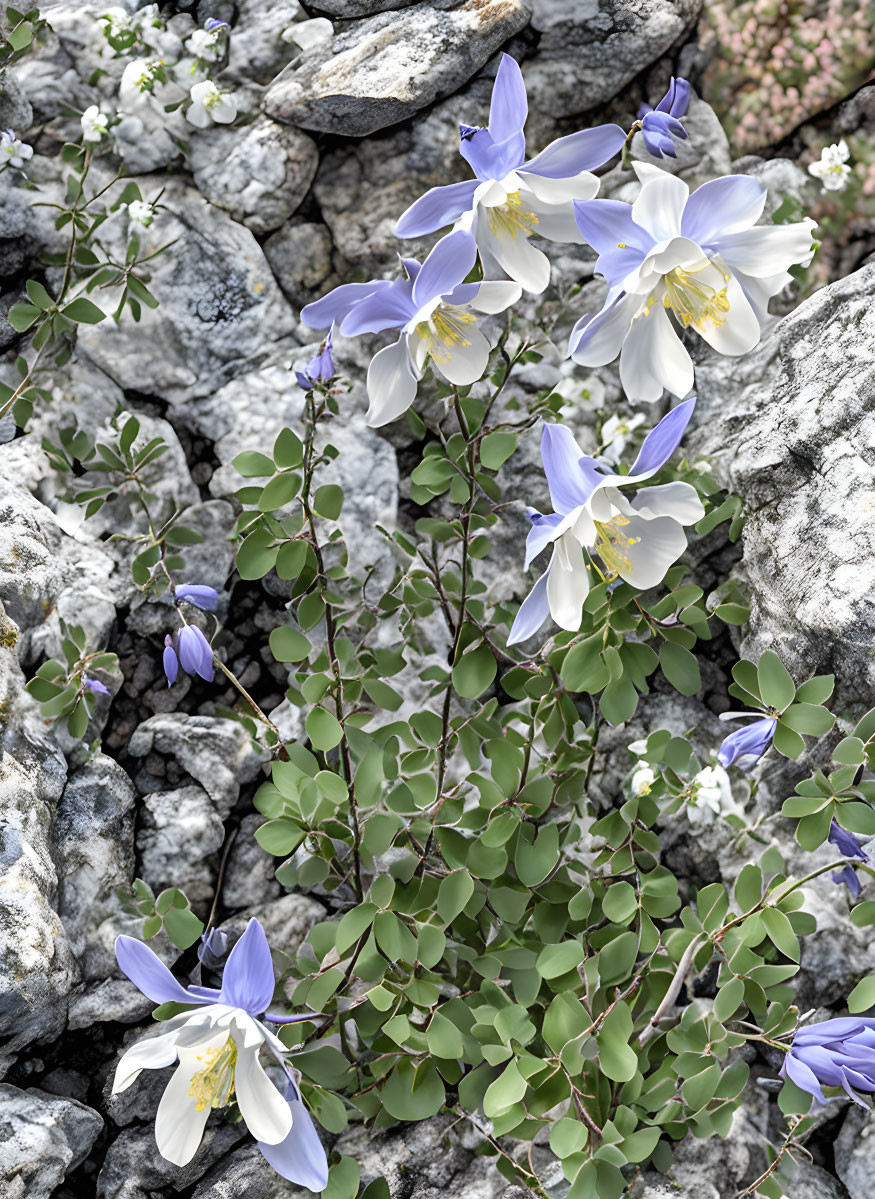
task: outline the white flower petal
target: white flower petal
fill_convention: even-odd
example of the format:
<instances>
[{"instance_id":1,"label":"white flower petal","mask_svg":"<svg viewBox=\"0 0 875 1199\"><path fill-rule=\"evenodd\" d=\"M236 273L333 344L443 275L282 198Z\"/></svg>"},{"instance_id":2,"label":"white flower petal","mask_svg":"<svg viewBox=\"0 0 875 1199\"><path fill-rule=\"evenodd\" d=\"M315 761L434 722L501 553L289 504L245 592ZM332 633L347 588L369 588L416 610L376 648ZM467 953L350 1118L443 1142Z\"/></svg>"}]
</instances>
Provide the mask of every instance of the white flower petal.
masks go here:
<instances>
[{"instance_id":1,"label":"white flower petal","mask_svg":"<svg viewBox=\"0 0 875 1199\"><path fill-rule=\"evenodd\" d=\"M620 361L621 382L630 400L652 402L661 399L663 387L678 397L684 397L693 386L694 374L691 360L672 326L666 311L661 303L654 302L648 315L642 314L634 320L623 345Z\"/></svg>"},{"instance_id":2,"label":"white flower petal","mask_svg":"<svg viewBox=\"0 0 875 1199\"><path fill-rule=\"evenodd\" d=\"M555 542L547 583L547 591L550 613L556 624L567 631L577 631L580 626L583 604L589 589L589 576L581 546L571 534L567 533Z\"/></svg>"},{"instance_id":3,"label":"white flower petal","mask_svg":"<svg viewBox=\"0 0 875 1199\"><path fill-rule=\"evenodd\" d=\"M675 176L661 170L658 175L653 175L644 182L639 195L632 205L632 217L635 223L648 232L657 243L680 235L683 211L689 196L689 186Z\"/></svg>"},{"instance_id":4,"label":"white flower petal","mask_svg":"<svg viewBox=\"0 0 875 1199\"><path fill-rule=\"evenodd\" d=\"M675 481L666 484L647 487L640 490L630 504L637 514L647 519L670 517L683 525L693 524L705 516L705 510L698 493L692 485L679 481Z\"/></svg>"},{"instance_id":5,"label":"white flower petal","mask_svg":"<svg viewBox=\"0 0 875 1199\"><path fill-rule=\"evenodd\" d=\"M649 521L637 516L629 519L629 523L622 528L628 540L640 538L635 544L626 544L622 551L627 563L619 568L620 577L639 589L646 590L660 583L669 567L679 558L686 548L687 540L682 526L670 517L659 517Z\"/></svg>"},{"instance_id":6,"label":"white flower petal","mask_svg":"<svg viewBox=\"0 0 875 1199\"><path fill-rule=\"evenodd\" d=\"M552 204L546 204L531 196L523 196L523 206L529 206L538 221L532 232L536 236L562 243L582 245L585 241L577 223L571 202Z\"/></svg>"},{"instance_id":7,"label":"white flower petal","mask_svg":"<svg viewBox=\"0 0 875 1199\"><path fill-rule=\"evenodd\" d=\"M484 334L475 326L471 325L466 328L467 345L461 344L453 346L451 351L446 356L436 357L432 354L433 364L449 382L458 386L466 386L481 379L487 366L490 350L490 345Z\"/></svg>"},{"instance_id":8,"label":"white flower petal","mask_svg":"<svg viewBox=\"0 0 875 1199\"><path fill-rule=\"evenodd\" d=\"M500 233L496 233L490 225L487 214L479 210L475 238L478 246L494 259L503 271L527 290L537 294L546 289L550 279L550 263L544 254L531 245L528 235L521 229L513 236L499 224Z\"/></svg>"},{"instance_id":9,"label":"white flower petal","mask_svg":"<svg viewBox=\"0 0 875 1199\"><path fill-rule=\"evenodd\" d=\"M730 276L725 286L729 308L722 323L718 324L706 319L695 325L695 329L709 345L719 353L729 356L739 356L748 352L759 342L761 334L760 322L757 315L734 276Z\"/></svg>"},{"instance_id":10,"label":"white flower petal","mask_svg":"<svg viewBox=\"0 0 875 1199\"><path fill-rule=\"evenodd\" d=\"M570 345L572 360L585 366L601 366L613 361L621 349L635 317L641 309L643 301L639 295L625 295L609 307L604 308L590 319L582 318L572 332Z\"/></svg>"},{"instance_id":11,"label":"white flower petal","mask_svg":"<svg viewBox=\"0 0 875 1199\"><path fill-rule=\"evenodd\" d=\"M769 318L769 300L793 281L793 276L788 272L784 271L772 276L761 278L754 278L736 269L733 272L744 293L752 307L761 325L765 324Z\"/></svg>"},{"instance_id":12,"label":"white flower petal","mask_svg":"<svg viewBox=\"0 0 875 1199\"><path fill-rule=\"evenodd\" d=\"M198 1112L195 1098L188 1094L193 1075L204 1065L193 1051L182 1051L179 1064L163 1094L156 1113L155 1134L158 1151L165 1159L178 1166L185 1166L192 1160L200 1144L206 1122L212 1110L208 1105ZM215 1042L216 1047L223 1042Z\"/></svg>"},{"instance_id":13,"label":"white flower petal","mask_svg":"<svg viewBox=\"0 0 875 1199\"><path fill-rule=\"evenodd\" d=\"M197 128L204 129L210 125L210 120L205 107L201 104L193 103L185 113L187 121Z\"/></svg>"},{"instance_id":14,"label":"white flower petal","mask_svg":"<svg viewBox=\"0 0 875 1199\"><path fill-rule=\"evenodd\" d=\"M813 252L813 232L817 223L808 218L800 222L779 226L761 226L716 238L713 243L713 250L720 255L729 267L756 278L773 276L795 264L806 265L810 262Z\"/></svg>"},{"instance_id":15,"label":"white flower petal","mask_svg":"<svg viewBox=\"0 0 875 1199\"><path fill-rule=\"evenodd\" d=\"M584 171L574 176L559 179L549 178L522 170L517 172L527 191L531 192L541 204L558 205L575 199L588 200L595 197L599 188L599 177L588 171Z\"/></svg>"},{"instance_id":16,"label":"white flower petal","mask_svg":"<svg viewBox=\"0 0 875 1199\"><path fill-rule=\"evenodd\" d=\"M176 1032L171 1032L140 1041L131 1046L122 1056L117 1066L111 1093L117 1094L125 1090L134 1083L143 1069L158 1069L173 1064L177 1058Z\"/></svg>"},{"instance_id":17,"label":"white flower petal","mask_svg":"<svg viewBox=\"0 0 875 1199\"><path fill-rule=\"evenodd\" d=\"M379 351L369 365L367 381L369 400L367 423L372 427L379 427L397 418L410 407L416 395L419 376L410 355L407 336L403 335L397 342Z\"/></svg>"},{"instance_id":18,"label":"white flower petal","mask_svg":"<svg viewBox=\"0 0 875 1199\"><path fill-rule=\"evenodd\" d=\"M292 1125L292 1113L284 1097L270 1079L259 1061L258 1048L241 1048L238 1043L238 1054L235 1071L235 1094L242 1117L254 1139L270 1144L278 1144L290 1133Z\"/></svg>"},{"instance_id":19,"label":"white flower petal","mask_svg":"<svg viewBox=\"0 0 875 1199\"><path fill-rule=\"evenodd\" d=\"M499 280L488 280L482 282L475 298L469 303L469 307L484 313L493 314L503 311L517 302L522 294L522 288L520 284L514 282Z\"/></svg>"}]
</instances>

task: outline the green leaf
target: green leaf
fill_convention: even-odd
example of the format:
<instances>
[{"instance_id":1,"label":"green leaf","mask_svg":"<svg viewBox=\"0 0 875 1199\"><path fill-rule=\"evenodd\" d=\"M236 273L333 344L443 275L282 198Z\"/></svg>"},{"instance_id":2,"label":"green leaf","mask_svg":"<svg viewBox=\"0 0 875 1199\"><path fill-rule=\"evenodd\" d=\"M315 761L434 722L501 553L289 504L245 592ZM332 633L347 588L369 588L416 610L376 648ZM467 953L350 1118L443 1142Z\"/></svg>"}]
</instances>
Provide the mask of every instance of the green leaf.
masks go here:
<instances>
[{"instance_id":1,"label":"green leaf","mask_svg":"<svg viewBox=\"0 0 875 1199\"><path fill-rule=\"evenodd\" d=\"M766 907L761 914L761 920L771 941L785 956L796 962L800 961L800 949L798 939L786 914L775 907Z\"/></svg>"},{"instance_id":2,"label":"green leaf","mask_svg":"<svg viewBox=\"0 0 875 1199\"><path fill-rule=\"evenodd\" d=\"M437 905L438 914L445 924L450 924L462 911L469 901L475 890L475 884L469 872L465 869L460 869L445 876L441 881L438 892Z\"/></svg>"},{"instance_id":3,"label":"green leaf","mask_svg":"<svg viewBox=\"0 0 875 1199\"><path fill-rule=\"evenodd\" d=\"M373 903L363 903L346 913L342 918L338 926L335 941L337 951L342 957L371 926L378 909Z\"/></svg>"},{"instance_id":4,"label":"green leaf","mask_svg":"<svg viewBox=\"0 0 875 1199\"><path fill-rule=\"evenodd\" d=\"M875 975L869 975L860 981L853 989L848 997L847 1004L849 1012L855 1014L865 1011L875 1006Z\"/></svg>"},{"instance_id":5,"label":"green leaf","mask_svg":"<svg viewBox=\"0 0 875 1199\"><path fill-rule=\"evenodd\" d=\"M273 458L277 467L283 469L299 467L303 461L303 446L298 436L291 429L286 427L280 431L274 443L273 452Z\"/></svg>"},{"instance_id":6,"label":"green leaf","mask_svg":"<svg viewBox=\"0 0 875 1199\"><path fill-rule=\"evenodd\" d=\"M78 297L65 307L62 311L64 316L78 323L95 324L99 323L105 319L106 315L98 306L91 301L83 297Z\"/></svg>"},{"instance_id":7,"label":"green leaf","mask_svg":"<svg viewBox=\"0 0 875 1199\"><path fill-rule=\"evenodd\" d=\"M715 998L713 1010L716 1019L722 1023L728 1020L737 1010L744 999L744 979L733 977L721 987Z\"/></svg>"},{"instance_id":8,"label":"green leaf","mask_svg":"<svg viewBox=\"0 0 875 1199\"><path fill-rule=\"evenodd\" d=\"M34 280L27 280L25 287L29 298L33 304L41 310L45 310L51 308L54 302L42 284Z\"/></svg>"},{"instance_id":9,"label":"green leaf","mask_svg":"<svg viewBox=\"0 0 875 1199\"><path fill-rule=\"evenodd\" d=\"M272 630L269 636L269 646L274 658L279 662L285 663L302 661L310 653L311 645L308 639L300 632L288 626L283 626Z\"/></svg>"},{"instance_id":10,"label":"green leaf","mask_svg":"<svg viewBox=\"0 0 875 1199\"><path fill-rule=\"evenodd\" d=\"M547 945L540 953L536 961L536 968L541 977L547 979L557 978L578 966L585 959L585 951L579 941L569 940L557 944Z\"/></svg>"},{"instance_id":11,"label":"green leaf","mask_svg":"<svg viewBox=\"0 0 875 1199\"><path fill-rule=\"evenodd\" d=\"M330 1166L328 1182L322 1193L322 1199L355 1199L359 1188L360 1172L358 1163L350 1157L342 1156L339 1161Z\"/></svg>"},{"instance_id":12,"label":"green leaf","mask_svg":"<svg viewBox=\"0 0 875 1199\"><path fill-rule=\"evenodd\" d=\"M786 668L776 654L770 650L766 650L760 657L757 669L757 679L762 700L769 707L781 711L794 701L796 694L795 683Z\"/></svg>"},{"instance_id":13,"label":"green leaf","mask_svg":"<svg viewBox=\"0 0 875 1199\"><path fill-rule=\"evenodd\" d=\"M26 303L16 303L9 310L7 314L8 323L18 332L24 332L32 326L41 315L41 310L36 306Z\"/></svg>"},{"instance_id":14,"label":"green leaf","mask_svg":"<svg viewBox=\"0 0 875 1199\"><path fill-rule=\"evenodd\" d=\"M195 943L201 935L204 929L204 923L188 908L183 909L173 908L163 916L164 927L169 938L178 948L185 950Z\"/></svg>"},{"instance_id":15,"label":"green leaf","mask_svg":"<svg viewBox=\"0 0 875 1199\"><path fill-rule=\"evenodd\" d=\"M637 1069L637 1055L630 1045L633 1029L633 1023L631 1013L625 1002L618 1002L609 1011L596 1035L599 1052L599 1060L603 1072L610 1080L618 1082L627 1082L633 1078Z\"/></svg>"},{"instance_id":16,"label":"green leaf","mask_svg":"<svg viewBox=\"0 0 875 1199\"><path fill-rule=\"evenodd\" d=\"M659 655L661 668L665 676L675 689L684 695L691 696L696 694L702 686L698 662L692 653L681 645L672 641L666 641L660 648Z\"/></svg>"},{"instance_id":17,"label":"green leaf","mask_svg":"<svg viewBox=\"0 0 875 1199\"><path fill-rule=\"evenodd\" d=\"M615 726L624 723L634 715L638 702L638 694L632 682L627 677L620 677L609 683L603 692L599 702L599 708L602 715L608 723Z\"/></svg>"},{"instance_id":18,"label":"green leaf","mask_svg":"<svg viewBox=\"0 0 875 1199\"><path fill-rule=\"evenodd\" d=\"M276 570L278 577L284 580L289 580L298 578L304 568L306 562L308 549L306 541L292 540L281 545L276 556Z\"/></svg>"},{"instance_id":19,"label":"green leaf","mask_svg":"<svg viewBox=\"0 0 875 1199\"><path fill-rule=\"evenodd\" d=\"M783 718L777 722L773 739L773 744L776 750L786 757L792 759L798 759L805 750L805 745L801 736L789 728L784 724Z\"/></svg>"},{"instance_id":20,"label":"green leaf","mask_svg":"<svg viewBox=\"0 0 875 1199\"><path fill-rule=\"evenodd\" d=\"M257 829L254 835L257 842L266 852L274 856L286 857L294 851L304 838L306 834L305 830L291 820L282 818L266 822Z\"/></svg>"},{"instance_id":21,"label":"green leaf","mask_svg":"<svg viewBox=\"0 0 875 1199\"><path fill-rule=\"evenodd\" d=\"M245 477L262 477L273 476L275 469L275 465L272 459L263 454L256 451L246 451L239 454L231 461L237 472Z\"/></svg>"},{"instance_id":22,"label":"green leaf","mask_svg":"<svg viewBox=\"0 0 875 1199\"><path fill-rule=\"evenodd\" d=\"M600 652L603 645L603 634L599 632L574 644L565 656L560 673L561 680L570 691L596 693L606 686L609 680L609 673Z\"/></svg>"},{"instance_id":23,"label":"green leaf","mask_svg":"<svg viewBox=\"0 0 875 1199\"><path fill-rule=\"evenodd\" d=\"M409 1122L421 1121L437 1114L443 1105L445 1098L444 1086L431 1060L427 1058L415 1067L410 1059L405 1058L400 1061L384 1085L380 1093L385 1109L393 1119Z\"/></svg>"},{"instance_id":24,"label":"green leaf","mask_svg":"<svg viewBox=\"0 0 875 1199\"><path fill-rule=\"evenodd\" d=\"M530 843L521 836L518 841L515 858L515 865L519 879L526 886L533 887L543 882L558 864L559 856L559 830L557 824L547 824L538 830L534 842Z\"/></svg>"},{"instance_id":25,"label":"green leaf","mask_svg":"<svg viewBox=\"0 0 875 1199\"><path fill-rule=\"evenodd\" d=\"M374 918L374 931L377 945L390 962L404 961L412 965L416 963L417 940L404 923L392 911L379 911Z\"/></svg>"},{"instance_id":26,"label":"green leaf","mask_svg":"<svg viewBox=\"0 0 875 1199\"><path fill-rule=\"evenodd\" d=\"M314 749L324 752L334 748L343 738L343 729L336 717L325 708L317 705L310 712L305 721L306 732Z\"/></svg>"},{"instance_id":27,"label":"green leaf","mask_svg":"<svg viewBox=\"0 0 875 1199\"><path fill-rule=\"evenodd\" d=\"M245 538L237 552L237 569L242 579L253 580L262 578L274 567L277 555L277 548L274 544L274 538L265 530L257 529Z\"/></svg>"},{"instance_id":28,"label":"green leaf","mask_svg":"<svg viewBox=\"0 0 875 1199\"><path fill-rule=\"evenodd\" d=\"M336 520L340 514L343 502L343 491L338 485L322 485L316 491L313 498L313 507L321 516L327 519Z\"/></svg>"},{"instance_id":29,"label":"green leaf","mask_svg":"<svg viewBox=\"0 0 875 1199\"><path fill-rule=\"evenodd\" d=\"M498 470L501 466L512 454L516 448L517 440L516 434L498 431L490 433L484 436L480 444L480 460L483 466L492 470Z\"/></svg>"},{"instance_id":30,"label":"green leaf","mask_svg":"<svg viewBox=\"0 0 875 1199\"><path fill-rule=\"evenodd\" d=\"M797 689L795 697L796 701L818 705L824 704L832 695L834 688L834 675L815 676L805 682Z\"/></svg>"},{"instance_id":31,"label":"green leaf","mask_svg":"<svg viewBox=\"0 0 875 1199\"><path fill-rule=\"evenodd\" d=\"M507 1065L501 1075L493 1081L487 1089L483 1099L483 1109L486 1116L491 1119L501 1115L522 1099L526 1092L528 1084L521 1074L515 1060Z\"/></svg>"},{"instance_id":32,"label":"green leaf","mask_svg":"<svg viewBox=\"0 0 875 1199\"><path fill-rule=\"evenodd\" d=\"M496 660L488 646L482 643L473 650L467 652L454 664L452 672L453 684L458 694L465 698L474 698L480 695L494 680L497 670Z\"/></svg>"},{"instance_id":33,"label":"green leaf","mask_svg":"<svg viewBox=\"0 0 875 1199\"><path fill-rule=\"evenodd\" d=\"M825 708L817 705L795 702L783 714L780 722L798 733L815 736L822 736L832 728L835 722L835 717Z\"/></svg>"},{"instance_id":34,"label":"green leaf","mask_svg":"<svg viewBox=\"0 0 875 1199\"><path fill-rule=\"evenodd\" d=\"M437 1010L433 1016L426 1034L426 1038L429 1052L436 1057L448 1060L457 1059L462 1056L464 1049L461 1033L453 1022Z\"/></svg>"},{"instance_id":35,"label":"green leaf","mask_svg":"<svg viewBox=\"0 0 875 1199\"><path fill-rule=\"evenodd\" d=\"M622 881L611 885L602 900L602 905L605 916L611 921L617 923L624 923L638 907L638 901L634 889L630 883Z\"/></svg>"}]
</instances>

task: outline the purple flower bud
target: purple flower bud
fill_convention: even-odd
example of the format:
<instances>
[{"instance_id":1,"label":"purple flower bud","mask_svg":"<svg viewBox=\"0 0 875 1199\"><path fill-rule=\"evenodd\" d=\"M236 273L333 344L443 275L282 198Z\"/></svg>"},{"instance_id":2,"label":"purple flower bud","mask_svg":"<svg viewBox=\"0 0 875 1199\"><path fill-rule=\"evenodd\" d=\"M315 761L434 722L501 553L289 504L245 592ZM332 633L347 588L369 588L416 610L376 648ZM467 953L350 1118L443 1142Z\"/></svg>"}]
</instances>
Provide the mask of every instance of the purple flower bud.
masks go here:
<instances>
[{"instance_id":1,"label":"purple flower bud","mask_svg":"<svg viewBox=\"0 0 875 1199\"><path fill-rule=\"evenodd\" d=\"M206 585L183 584L176 587L175 595L177 599L183 599L205 611L215 611L217 605L218 593L213 587Z\"/></svg>"},{"instance_id":2,"label":"purple flower bud","mask_svg":"<svg viewBox=\"0 0 875 1199\"><path fill-rule=\"evenodd\" d=\"M221 30L226 31L230 31L230 25L226 22L222 20L214 18L208 18L205 22L204 27L207 32L213 32Z\"/></svg>"},{"instance_id":3,"label":"purple flower bud","mask_svg":"<svg viewBox=\"0 0 875 1199\"><path fill-rule=\"evenodd\" d=\"M201 940L197 950L197 955L201 963L208 969L215 970L219 968L228 951L228 936L220 930L214 928L208 933L201 936Z\"/></svg>"},{"instance_id":4,"label":"purple flower bud","mask_svg":"<svg viewBox=\"0 0 875 1199\"><path fill-rule=\"evenodd\" d=\"M100 681L86 676L84 680L85 687L93 692L109 695L112 694L107 687Z\"/></svg>"},{"instance_id":5,"label":"purple flower bud","mask_svg":"<svg viewBox=\"0 0 875 1199\"><path fill-rule=\"evenodd\" d=\"M690 85L685 79L673 77L667 92L654 109L644 102L639 109L638 118L641 123L645 144L649 152L658 158L665 156L677 157L672 138L687 139L687 134L679 119L686 113L689 101Z\"/></svg>"},{"instance_id":6,"label":"purple flower bud","mask_svg":"<svg viewBox=\"0 0 875 1199\"><path fill-rule=\"evenodd\" d=\"M294 368L298 385L309 391L316 383L326 383L334 377L335 369L331 352L333 333L333 324L317 354L304 365L300 366L296 363Z\"/></svg>"},{"instance_id":7,"label":"purple flower bud","mask_svg":"<svg viewBox=\"0 0 875 1199\"><path fill-rule=\"evenodd\" d=\"M798 1087L811 1095L821 1104L828 1102L822 1091L822 1086L841 1087L857 1105L866 1107L856 1092L875 1093L875 1019L860 1017L840 1017L800 1028L795 1035L789 1052L782 1065L781 1076L789 1077Z\"/></svg>"},{"instance_id":8,"label":"purple flower bud","mask_svg":"<svg viewBox=\"0 0 875 1199\"><path fill-rule=\"evenodd\" d=\"M178 673L178 658L172 646L172 639L170 635L165 636L165 647L163 653L163 668L168 681L168 688L176 681Z\"/></svg>"},{"instance_id":9,"label":"purple flower bud","mask_svg":"<svg viewBox=\"0 0 875 1199\"><path fill-rule=\"evenodd\" d=\"M203 632L194 625L185 625L180 631L178 641L179 662L188 674L197 674L207 681L213 681L213 651Z\"/></svg>"},{"instance_id":10,"label":"purple flower bud","mask_svg":"<svg viewBox=\"0 0 875 1199\"><path fill-rule=\"evenodd\" d=\"M777 725L775 718L765 717L745 727L737 730L726 737L721 746L717 756L721 765L728 767L744 756L752 756L758 759L771 744Z\"/></svg>"},{"instance_id":11,"label":"purple flower bud","mask_svg":"<svg viewBox=\"0 0 875 1199\"><path fill-rule=\"evenodd\" d=\"M844 856L861 861L868 861L869 858L855 837L843 828L833 818L828 836L828 841L836 846ZM861 885L852 866L848 864L842 870L831 873L831 878L837 884L846 884L855 899L861 891Z\"/></svg>"}]
</instances>

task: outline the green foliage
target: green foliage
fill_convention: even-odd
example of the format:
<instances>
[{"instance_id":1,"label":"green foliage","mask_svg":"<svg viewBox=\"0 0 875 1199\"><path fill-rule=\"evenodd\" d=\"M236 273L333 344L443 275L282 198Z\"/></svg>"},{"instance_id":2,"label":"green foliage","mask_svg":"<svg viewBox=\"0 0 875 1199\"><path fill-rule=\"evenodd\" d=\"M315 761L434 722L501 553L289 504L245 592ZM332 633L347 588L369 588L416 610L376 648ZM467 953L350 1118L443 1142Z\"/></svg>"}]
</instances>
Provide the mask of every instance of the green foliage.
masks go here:
<instances>
[{"instance_id":1,"label":"green foliage","mask_svg":"<svg viewBox=\"0 0 875 1199\"><path fill-rule=\"evenodd\" d=\"M125 911L131 915L143 918L142 935L145 940L151 939L163 929L172 943L182 950L188 949L200 938L205 926L192 910L186 896L177 888L165 889L156 897L147 883L140 879L135 879L130 889L119 889L117 893Z\"/></svg>"},{"instance_id":2,"label":"green foliage","mask_svg":"<svg viewBox=\"0 0 875 1199\"><path fill-rule=\"evenodd\" d=\"M90 723L99 700L95 692L87 686L86 680L90 679L107 686L120 676L117 654L105 651L88 651L85 631L79 626L69 625L61 618L60 624L62 659L51 659L41 664L26 686L28 691L40 704L43 717L56 722L65 722L67 731L71 737L81 740L89 729L95 732ZM90 747L92 754L99 745L99 738L95 736Z\"/></svg>"}]
</instances>

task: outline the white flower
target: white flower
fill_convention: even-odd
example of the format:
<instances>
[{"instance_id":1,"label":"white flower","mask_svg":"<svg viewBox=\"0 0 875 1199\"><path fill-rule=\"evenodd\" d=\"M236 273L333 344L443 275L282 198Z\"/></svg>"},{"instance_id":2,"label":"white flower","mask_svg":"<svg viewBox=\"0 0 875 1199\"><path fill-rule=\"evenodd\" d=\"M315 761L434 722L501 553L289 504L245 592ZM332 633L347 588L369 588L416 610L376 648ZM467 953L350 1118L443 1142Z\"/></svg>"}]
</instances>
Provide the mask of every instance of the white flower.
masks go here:
<instances>
[{"instance_id":1,"label":"white flower","mask_svg":"<svg viewBox=\"0 0 875 1199\"><path fill-rule=\"evenodd\" d=\"M191 105L186 114L187 120L197 128L206 129L212 121L221 124L230 124L237 117L237 104L233 93L222 92L213 81L208 80L193 85L190 91Z\"/></svg>"},{"instance_id":2,"label":"white flower","mask_svg":"<svg viewBox=\"0 0 875 1199\"><path fill-rule=\"evenodd\" d=\"M821 181L823 192L844 190L851 175L851 169L846 165L850 155L849 147L843 138L837 143L823 149L819 160L810 164L808 170L810 174Z\"/></svg>"},{"instance_id":3,"label":"white flower","mask_svg":"<svg viewBox=\"0 0 875 1199\"><path fill-rule=\"evenodd\" d=\"M141 101L146 93L152 92L163 65L160 60L134 59L126 66L121 79L119 90L119 98L121 106Z\"/></svg>"},{"instance_id":4,"label":"white flower","mask_svg":"<svg viewBox=\"0 0 875 1199\"><path fill-rule=\"evenodd\" d=\"M627 747L629 751L637 756L643 756L647 751L647 738L643 738L630 743Z\"/></svg>"},{"instance_id":5,"label":"white flower","mask_svg":"<svg viewBox=\"0 0 875 1199\"><path fill-rule=\"evenodd\" d=\"M196 29L186 42L187 49L194 57L206 61L214 62L219 59L221 52L219 48L223 30L219 29L212 30Z\"/></svg>"},{"instance_id":6,"label":"white flower","mask_svg":"<svg viewBox=\"0 0 875 1199\"><path fill-rule=\"evenodd\" d=\"M107 37L118 38L130 30L131 26L129 15L126 10L120 7L110 7L98 19L105 21L104 32Z\"/></svg>"},{"instance_id":7,"label":"white flower","mask_svg":"<svg viewBox=\"0 0 875 1199\"><path fill-rule=\"evenodd\" d=\"M631 780L631 788L634 794L638 796L642 796L649 793L656 776L653 770L648 766L640 766L633 774Z\"/></svg>"},{"instance_id":8,"label":"white flower","mask_svg":"<svg viewBox=\"0 0 875 1199\"><path fill-rule=\"evenodd\" d=\"M127 205L129 218L131 222L138 224L145 228L151 224L155 215L155 211L153 205L147 202L139 200L133 200Z\"/></svg>"},{"instance_id":9,"label":"white flower","mask_svg":"<svg viewBox=\"0 0 875 1199\"><path fill-rule=\"evenodd\" d=\"M0 136L0 166L6 165L21 169L33 156L33 150L30 145L21 141L11 129L6 129Z\"/></svg>"},{"instance_id":10,"label":"white flower","mask_svg":"<svg viewBox=\"0 0 875 1199\"><path fill-rule=\"evenodd\" d=\"M608 418L603 424L601 430L601 439L603 447L602 456L615 463L621 460L627 444L628 435L642 424L645 420L645 416L639 413L630 418L625 418L615 414Z\"/></svg>"},{"instance_id":11,"label":"white flower","mask_svg":"<svg viewBox=\"0 0 875 1199\"><path fill-rule=\"evenodd\" d=\"M98 143L106 134L108 130L108 117L102 113L97 105L91 105L85 110L80 119L83 141Z\"/></svg>"},{"instance_id":12,"label":"white flower","mask_svg":"<svg viewBox=\"0 0 875 1199\"><path fill-rule=\"evenodd\" d=\"M686 809L687 817L691 824L704 826L713 823L715 816L742 815L743 810L733 797L730 780L726 771L720 764L703 768L691 781L692 795Z\"/></svg>"},{"instance_id":13,"label":"white flower","mask_svg":"<svg viewBox=\"0 0 875 1199\"><path fill-rule=\"evenodd\" d=\"M294 24L286 28L281 35L283 41L296 44L305 52L332 39L334 35L334 29L331 21L326 18L315 18Z\"/></svg>"}]
</instances>

